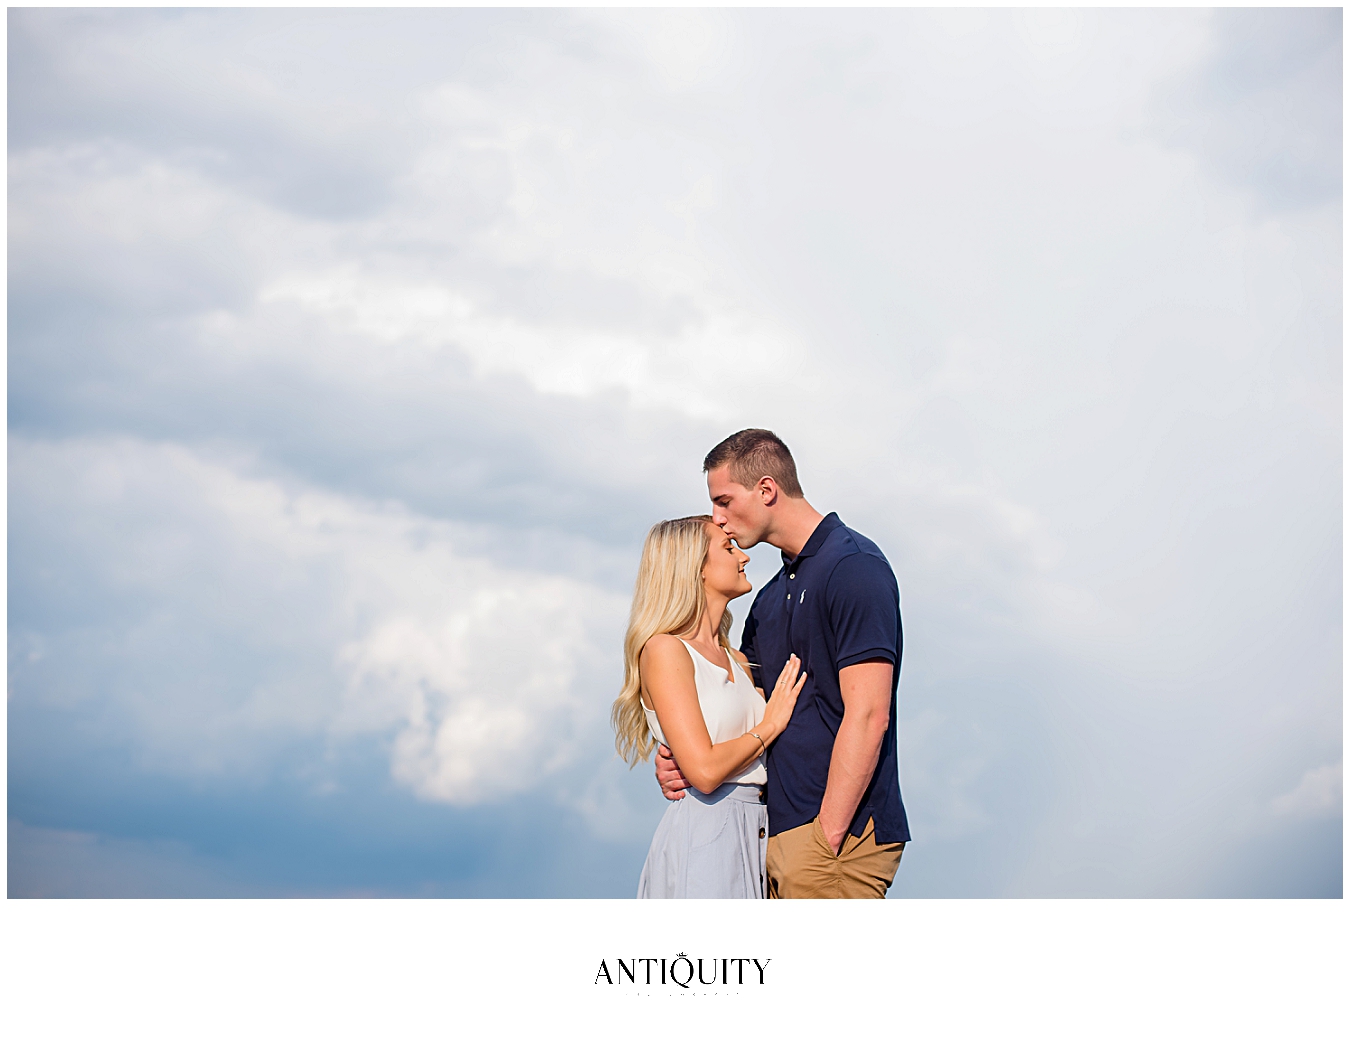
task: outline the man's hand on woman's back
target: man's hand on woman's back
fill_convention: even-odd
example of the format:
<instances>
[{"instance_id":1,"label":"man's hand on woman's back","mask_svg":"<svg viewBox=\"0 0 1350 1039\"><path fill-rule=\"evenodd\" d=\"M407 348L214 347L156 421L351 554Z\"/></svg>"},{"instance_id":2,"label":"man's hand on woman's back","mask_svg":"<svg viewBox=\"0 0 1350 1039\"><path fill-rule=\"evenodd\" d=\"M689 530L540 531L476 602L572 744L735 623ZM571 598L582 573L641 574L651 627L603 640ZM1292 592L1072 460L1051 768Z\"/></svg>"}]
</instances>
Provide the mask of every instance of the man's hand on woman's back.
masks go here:
<instances>
[{"instance_id":1,"label":"man's hand on woman's back","mask_svg":"<svg viewBox=\"0 0 1350 1039\"><path fill-rule=\"evenodd\" d=\"M655 774L663 794L668 800L676 801L686 797L683 791L691 785L685 778L675 761L671 750L663 744L658 743L655 761Z\"/></svg>"}]
</instances>

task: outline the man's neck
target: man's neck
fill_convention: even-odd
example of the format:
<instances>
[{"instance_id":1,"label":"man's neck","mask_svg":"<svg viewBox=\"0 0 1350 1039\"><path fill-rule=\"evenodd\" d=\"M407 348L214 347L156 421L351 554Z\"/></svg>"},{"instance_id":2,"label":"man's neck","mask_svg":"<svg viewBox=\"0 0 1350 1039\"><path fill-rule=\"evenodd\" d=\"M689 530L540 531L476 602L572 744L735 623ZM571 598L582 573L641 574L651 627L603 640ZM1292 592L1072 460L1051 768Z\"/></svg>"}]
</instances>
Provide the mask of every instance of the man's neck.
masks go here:
<instances>
[{"instance_id":1,"label":"man's neck","mask_svg":"<svg viewBox=\"0 0 1350 1039\"><path fill-rule=\"evenodd\" d=\"M799 499L786 498L780 500L772 529L764 540L794 559L802 550L824 517L803 498Z\"/></svg>"}]
</instances>

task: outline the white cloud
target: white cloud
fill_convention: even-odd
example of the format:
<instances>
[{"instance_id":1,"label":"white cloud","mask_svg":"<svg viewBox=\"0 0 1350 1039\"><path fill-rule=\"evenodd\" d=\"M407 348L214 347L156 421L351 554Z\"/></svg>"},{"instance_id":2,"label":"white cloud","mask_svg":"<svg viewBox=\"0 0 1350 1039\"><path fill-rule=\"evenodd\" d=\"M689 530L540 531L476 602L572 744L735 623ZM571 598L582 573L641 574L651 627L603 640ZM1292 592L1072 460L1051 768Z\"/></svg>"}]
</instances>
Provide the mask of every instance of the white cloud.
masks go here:
<instances>
[{"instance_id":1,"label":"white cloud","mask_svg":"<svg viewBox=\"0 0 1350 1039\"><path fill-rule=\"evenodd\" d=\"M1221 10L1208 13L1211 32L1204 60L1185 72L1187 88L1159 92L1152 117L1158 133L1169 142L1189 148L1213 177L1254 190L1263 210L1276 212L1332 203L1340 197L1342 173L1341 127L1342 123L1342 11L1334 8L1309 9Z\"/></svg>"},{"instance_id":2,"label":"white cloud","mask_svg":"<svg viewBox=\"0 0 1350 1039\"><path fill-rule=\"evenodd\" d=\"M511 574L481 567L473 584L447 578L440 605L427 604L430 616L405 613L372 624L372 630L342 648L338 657L350 676L343 710L334 723L342 731L393 722L398 732L392 750L393 774L425 798L454 803L471 803L488 797L534 788L576 757L582 732L604 714L604 689L577 688L578 657L602 658L603 641L597 646L593 628L612 636L622 603L570 579ZM415 609L417 604L404 602L400 609Z\"/></svg>"},{"instance_id":3,"label":"white cloud","mask_svg":"<svg viewBox=\"0 0 1350 1039\"><path fill-rule=\"evenodd\" d=\"M73 707L105 695L159 769L277 768L284 739L383 739L397 780L421 796L464 805L528 788L520 758L555 776L603 739L603 696L637 541L651 520L703 507L698 461L716 439L747 424L775 427L796 450L809 496L880 542L900 574L909 640L901 695L907 799L935 860L954 842L1035 834L1026 862L969 878L983 890L1129 892L1180 890L1242 836L1241 813L1316 763L1336 758L1340 694L1340 212L1313 189L1256 214L1248 193L1327 183L1327 70L1338 55L1299 12L757 12L584 14L398 13L15 14L11 44L11 421L17 433L11 491L17 566L10 648L18 694ZM574 779L580 811L611 834L624 814L593 774ZM1117 855L1121 832L1166 833L1165 854ZM772 552L756 550L756 580L773 571Z\"/></svg>"},{"instance_id":4,"label":"white cloud","mask_svg":"<svg viewBox=\"0 0 1350 1039\"><path fill-rule=\"evenodd\" d=\"M132 736L154 768L184 774L275 769L267 754L282 741L316 735L338 743L357 734L389 734L393 739L391 774L425 798L463 804L533 786L573 760L607 713L606 690L578 684L583 666L604 668L603 649L618 641L624 603L614 595L578 580L510 568L508 548L491 559L463 551L457 528L390 507L248 476L177 446L128 440L40 442L12 438L10 472L18 528L31 552L20 565L27 594L58 608L67 588L103 614L95 641L61 621L28 636L28 645L51 647L24 658L12 680L18 696L133 717Z\"/></svg>"},{"instance_id":5,"label":"white cloud","mask_svg":"<svg viewBox=\"0 0 1350 1039\"><path fill-rule=\"evenodd\" d=\"M725 11L692 9L639 11L622 9L581 13L582 18L595 24L614 37L612 45L616 52L636 50L647 60L637 65L652 74L661 86L676 93L710 87L726 76L735 59L735 38L740 28L733 14Z\"/></svg>"},{"instance_id":6,"label":"white cloud","mask_svg":"<svg viewBox=\"0 0 1350 1039\"><path fill-rule=\"evenodd\" d=\"M1342 812L1343 800L1343 764L1339 762L1334 765L1325 765L1307 771L1294 789L1273 799L1271 806L1276 814L1307 818L1339 818Z\"/></svg>"},{"instance_id":7,"label":"white cloud","mask_svg":"<svg viewBox=\"0 0 1350 1039\"><path fill-rule=\"evenodd\" d=\"M732 411L742 390L733 372L800 372L806 355L783 336L761 327L749 315L716 314L679 333L659 336L639 330L559 326L549 321L532 322L481 308L473 299L445 285L387 277L364 277L350 269L322 275L285 278L261 290L259 302L293 301L328 323L335 331L369 337L388 344L412 342L429 352L449 348L467 355L479 375L502 373L522 377L537 391L584 397L614 389L627 390L637 406L669 408L699 419L713 419Z\"/></svg>"}]
</instances>

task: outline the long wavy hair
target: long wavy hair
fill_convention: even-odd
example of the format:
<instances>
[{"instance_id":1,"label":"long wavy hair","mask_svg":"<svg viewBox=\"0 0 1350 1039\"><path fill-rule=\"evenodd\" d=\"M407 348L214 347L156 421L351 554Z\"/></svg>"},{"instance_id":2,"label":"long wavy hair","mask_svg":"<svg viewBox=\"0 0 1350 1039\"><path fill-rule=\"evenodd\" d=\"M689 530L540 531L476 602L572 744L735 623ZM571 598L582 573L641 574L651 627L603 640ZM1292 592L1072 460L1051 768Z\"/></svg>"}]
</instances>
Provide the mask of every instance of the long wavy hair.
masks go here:
<instances>
[{"instance_id":1,"label":"long wavy hair","mask_svg":"<svg viewBox=\"0 0 1350 1039\"><path fill-rule=\"evenodd\" d=\"M640 653L649 639L658 634L687 635L698 629L708 607L701 573L709 552L711 515L701 515L657 522L648 533L643 548L624 646L625 681L610 713L619 755L633 767L640 760L647 761L656 744L650 732L641 699ZM732 614L727 608L720 621L717 641L728 650Z\"/></svg>"}]
</instances>

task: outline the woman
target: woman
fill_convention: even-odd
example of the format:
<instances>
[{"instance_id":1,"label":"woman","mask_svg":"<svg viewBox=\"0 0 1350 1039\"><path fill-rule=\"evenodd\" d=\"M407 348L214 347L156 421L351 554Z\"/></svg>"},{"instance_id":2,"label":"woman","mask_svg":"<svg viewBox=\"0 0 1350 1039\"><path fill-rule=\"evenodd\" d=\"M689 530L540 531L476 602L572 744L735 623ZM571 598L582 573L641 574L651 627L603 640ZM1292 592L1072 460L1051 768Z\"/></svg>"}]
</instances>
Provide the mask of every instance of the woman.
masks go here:
<instances>
[{"instance_id":1,"label":"woman","mask_svg":"<svg viewBox=\"0 0 1350 1039\"><path fill-rule=\"evenodd\" d=\"M787 724L806 677L794 655L784 667L767 705L750 677L746 658L729 646L730 600L752 590L743 570L749 559L707 515L656 523L644 545L625 644L625 684L611 711L619 754L632 765L647 759L658 741L670 747L691 787L686 797L670 804L658 827L639 881L638 898L763 898L767 818L762 795L767 776L761 757Z\"/></svg>"}]
</instances>

